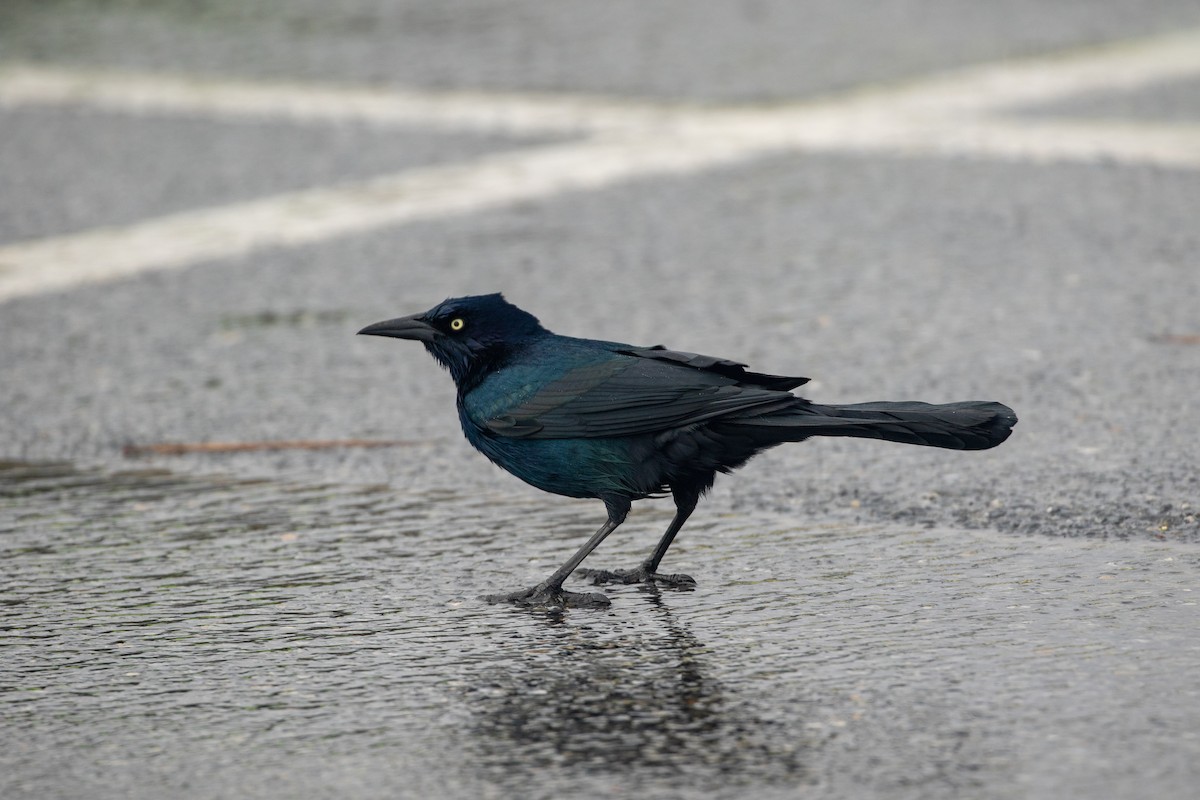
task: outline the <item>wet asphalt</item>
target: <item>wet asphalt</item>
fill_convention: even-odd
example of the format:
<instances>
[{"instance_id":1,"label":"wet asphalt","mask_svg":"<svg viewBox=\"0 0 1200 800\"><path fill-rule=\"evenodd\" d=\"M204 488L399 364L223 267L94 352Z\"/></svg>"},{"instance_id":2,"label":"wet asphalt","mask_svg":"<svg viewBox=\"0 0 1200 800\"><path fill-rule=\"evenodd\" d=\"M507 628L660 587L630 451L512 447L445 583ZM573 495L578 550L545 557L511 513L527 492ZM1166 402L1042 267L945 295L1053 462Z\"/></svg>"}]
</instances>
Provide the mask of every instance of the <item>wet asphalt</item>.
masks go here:
<instances>
[{"instance_id":1,"label":"wet asphalt","mask_svg":"<svg viewBox=\"0 0 1200 800\"><path fill-rule=\"evenodd\" d=\"M913 797L1194 797L1200 752L1197 405L1200 388L1200 172L1127 162L1041 163L980 158L797 153L616 185L0 303L0 797ZM322 3L6 3L0 21L4 60L407 87L561 91L722 103L800 98L937 70L1197 26L1200 15L1189 3L1089 4L1047 11L1041 4L884 3L869 17L832 3L762 3L693 12L687 4L387 4L362 1L327 10ZM812 376L804 395L819 401L996 399L1015 407L1022 421L1002 448L965 454L847 439L776 449L716 485L663 564L698 578L695 592L610 588L606 612L529 613L480 603L478 594L535 583L570 554L603 519L600 504L544 496L488 465L458 434L451 384L419 347L353 336L364 324L425 308L446 296L500 290L558 332L732 356L765 371ZM0 108L0 244L136 222L156 215L545 144L543 137L133 114L53 107ZM1026 116L1197 121L1200 101L1195 79L1020 110ZM627 567L645 554L669 519L670 503L644 502L587 563ZM400 439L394 446L127 457L130 444Z\"/></svg>"}]
</instances>

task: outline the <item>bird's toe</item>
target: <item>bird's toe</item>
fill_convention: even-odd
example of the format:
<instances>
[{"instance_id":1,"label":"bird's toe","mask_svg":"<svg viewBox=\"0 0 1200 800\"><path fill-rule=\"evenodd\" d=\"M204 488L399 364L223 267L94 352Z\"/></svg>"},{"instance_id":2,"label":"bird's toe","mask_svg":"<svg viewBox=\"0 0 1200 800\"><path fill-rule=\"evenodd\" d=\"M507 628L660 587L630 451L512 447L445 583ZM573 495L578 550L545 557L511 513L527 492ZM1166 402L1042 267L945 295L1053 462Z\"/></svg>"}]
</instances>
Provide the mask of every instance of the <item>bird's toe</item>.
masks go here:
<instances>
[{"instance_id":1,"label":"bird's toe","mask_svg":"<svg viewBox=\"0 0 1200 800\"><path fill-rule=\"evenodd\" d=\"M633 569L621 569L613 570L591 569L586 568L577 570L575 574L588 578L596 585L602 585L607 583L622 584L653 583L682 589L695 587L696 582L691 576L684 574L671 574L652 572L643 565Z\"/></svg>"},{"instance_id":2,"label":"bird's toe","mask_svg":"<svg viewBox=\"0 0 1200 800\"><path fill-rule=\"evenodd\" d=\"M665 584L673 587L683 589L696 587L696 580L689 575L680 573L665 574L659 573L650 573L649 578L652 582Z\"/></svg>"},{"instance_id":3,"label":"bird's toe","mask_svg":"<svg viewBox=\"0 0 1200 800\"><path fill-rule=\"evenodd\" d=\"M560 610L566 608L603 608L610 605L610 601L605 595L598 593L583 593L567 591L561 588L540 585L515 592L486 595L482 599L493 604L510 604L527 608L541 608L549 610Z\"/></svg>"}]
</instances>

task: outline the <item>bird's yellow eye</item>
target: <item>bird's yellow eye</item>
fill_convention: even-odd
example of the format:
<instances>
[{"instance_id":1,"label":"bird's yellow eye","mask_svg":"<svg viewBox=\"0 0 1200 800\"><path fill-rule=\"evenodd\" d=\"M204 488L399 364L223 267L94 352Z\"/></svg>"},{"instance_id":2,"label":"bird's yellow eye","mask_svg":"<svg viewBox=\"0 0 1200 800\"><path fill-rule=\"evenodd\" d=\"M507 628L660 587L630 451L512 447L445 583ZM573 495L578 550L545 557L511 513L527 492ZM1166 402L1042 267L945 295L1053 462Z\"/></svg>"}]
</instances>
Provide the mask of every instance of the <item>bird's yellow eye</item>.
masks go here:
<instances>
[{"instance_id":1,"label":"bird's yellow eye","mask_svg":"<svg viewBox=\"0 0 1200 800\"><path fill-rule=\"evenodd\" d=\"M465 326L465 322L463 318L454 318L450 323L450 329L457 332L463 330Z\"/></svg>"}]
</instances>

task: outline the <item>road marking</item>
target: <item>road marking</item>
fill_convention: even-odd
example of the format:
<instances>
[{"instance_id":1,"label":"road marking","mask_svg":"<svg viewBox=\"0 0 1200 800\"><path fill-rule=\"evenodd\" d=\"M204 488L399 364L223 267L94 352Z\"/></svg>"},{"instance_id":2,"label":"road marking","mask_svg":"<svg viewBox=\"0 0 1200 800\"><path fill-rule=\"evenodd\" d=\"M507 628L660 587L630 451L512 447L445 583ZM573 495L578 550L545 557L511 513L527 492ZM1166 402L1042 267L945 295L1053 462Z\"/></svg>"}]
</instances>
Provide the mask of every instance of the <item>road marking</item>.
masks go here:
<instances>
[{"instance_id":1,"label":"road marking","mask_svg":"<svg viewBox=\"0 0 1200 800\"><path fill-rule=\"evenodd\" d=\"M285 120L294 122L359 121L381 125L435 127L519 134L539 134L549 132L588 133L612 127L627 128L643 123L652 125L663 114L657 107L584 96L464 92L428 92L342 86L317 86L293 83L250 83L190 77L103 72L16 64L0 70L0 106L74 106L137 114L176 114L209 117Z\"/></svg>"},{"instance_id":2,"label":"road marking","mask_svg":"<svg viewBox=\"0 0 1200 800\"><path fill-rule=\"evenodd\" d=\"M296 121L360 120L385 125L441 126L514 133L591 132L642 127L668 127L674 122L726 116L729 110L705 105L640 102L594 96L467 92L430 92L278 82L252 83L196 77L119 73L12 63L0 70L0 106L45 105L84 106L122 112L281 119ZM1165 36L1101 46L1063 55L980 65L898 84L850 92L825 104L835 109L868 106L894 114L988 113L1014 106L1048 102L1090 91L1135 89L1145 85L1200 74L1200 31L1187 31ZM787 120L789 108L803 110L812 104L735 107L734 114Z\"/></svg>"},{"instance_id":3,"label":"road marking","mask_svg":"<svg viewBox=\"0 0 1200 800\"><path fill-rule=\"evenodd\" d=\"M677 142L595 138L576 144L494 155L470 162L410 171L341 186L300 191L232 205L175 214L124 227L98 230L0 247L0 299L64 288L83 282L111 280L141 272L242 255L266 247L297 246L411 221L472 211L568 191L592 189L641 175L688 172L745 157L745 148L708 141L692 147L679 147Z\"/></svg>"},{"instance_id":4,"label":"road marking","mask_svg":"<svg viewBox=\"0 0 1200 800\"><path fill-rule=\"evenodd\" d=\"M978 66L889 87L875 87L804 103L763 106L713 107L574 96L422 92L191 79L15 65L0 70L0 107L83 106L133 114L182 114L224 119L267 118L303 123L352 119L387 126L433 127L515 134L572 134L577 140L490 155L479 159L154 218L140 223L0 246L0 300L112 279L147 271L245 255L263 248L297 246L417 220L471 212L567 192L590 190L637 178L689 173L781 152L875 152L897 155L967 156L1038 161L1116 161L1200 170L1200 129L1190 125L1024 118L1003 113L1019 106L1050 102L1092 91L1132 89L1161 81L1200 75L1200 30L1057 56Z\"/></svg>"}]
</instances>

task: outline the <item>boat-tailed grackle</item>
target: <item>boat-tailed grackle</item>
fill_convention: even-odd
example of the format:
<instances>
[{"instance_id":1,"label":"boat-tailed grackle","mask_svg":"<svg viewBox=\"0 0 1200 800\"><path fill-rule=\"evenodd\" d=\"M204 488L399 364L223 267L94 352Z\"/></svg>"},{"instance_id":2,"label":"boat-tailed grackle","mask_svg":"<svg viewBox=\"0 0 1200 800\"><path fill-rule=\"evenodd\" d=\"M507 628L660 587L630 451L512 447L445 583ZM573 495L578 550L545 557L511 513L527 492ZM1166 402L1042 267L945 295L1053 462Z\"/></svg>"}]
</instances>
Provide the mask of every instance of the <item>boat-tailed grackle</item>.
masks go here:
<instances>
[{"instance_id":1,"label":"boat-tailed grackle","mask_svg":"<svg viewBox=\"0 0 1200 800\"><path fill-rule=\"evenodd\" d=\"M541 606L604 606L609 602L602 594L566 592L562 584L598 544L624 521L634 501L670 491L678 511L649 558L630 570L580 570L595 582L694 584L690 576L657 572L663 556L718 472L729 473L766 448L815 436L859 437L962 450L988 449L1005 441L1018 418L1010 408L996 402L972 401L935 405L918 402L874 402L846 405L816 405L789 392L809 379L751 372L741 363L692 353L557 335L543 328L534 316L508 302L499 294L448 299L426 312L370 325L358 333L420 341L455 381L460 422L469 442L500 467L539 489L569 497L601 499L607 508L607 521L575 554L539 585L517 592L487 596L488 601Z\"/></svg>"}]
</instances>

